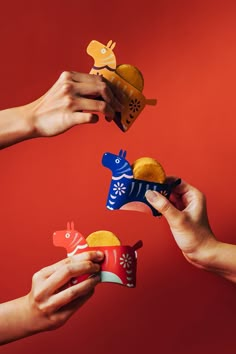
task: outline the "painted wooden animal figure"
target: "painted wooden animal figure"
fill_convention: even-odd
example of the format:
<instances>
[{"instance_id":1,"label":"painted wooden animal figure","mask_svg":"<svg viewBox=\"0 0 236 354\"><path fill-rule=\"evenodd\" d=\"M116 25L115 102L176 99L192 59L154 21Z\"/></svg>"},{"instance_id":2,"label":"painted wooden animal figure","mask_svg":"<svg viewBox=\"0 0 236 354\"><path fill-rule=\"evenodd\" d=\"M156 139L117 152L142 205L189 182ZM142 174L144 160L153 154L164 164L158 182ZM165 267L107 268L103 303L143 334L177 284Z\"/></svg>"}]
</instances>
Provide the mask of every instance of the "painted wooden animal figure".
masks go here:
<instances>
[{"instance_id":1,"label":"painted wooden animal figure","mask_svg":"<svg viewBox=\"0 0 236 354\"><path fill-rule=\"evenodd\" d=\"M154 99L146 99L142 93L144 85L144 81L143 76L139 70L135 66L127 64L116 65L116 58L113 50L115 47L116 43L110 40L106 45L94 40L90 42L87 48L87 53L94 58L94 65L90 72L92 74L103 76L124 93L122 103L124 107L123 112L117 112L114 121L122 131L126 131L129 129L146 105L155 105L157 101Z\"/></svg>"},{"instance_id":2,"label":"painted wooden animal figure","mask_svg":"<svg viewBox=\"0 0 236 354\"><path fill-rule=\"evenodd\" d=\"M116 283L130 287L136 287L137 254L136 250L142 247L142 241L138 241L134 246L119 245L121 246L109 246L91 247L87 244L86 239L81 233L74 229L74 222L70 223L67 223L67 229L54 232L53 235L53 244L56 246L65 248L67 252L67 256L71 256L85 251L94 250L102 250L105 256L101 266L101 282L109 282ZM85 275L71 280L72 285L82 281L82 280L86 279L91 275Z\"/></svg>"},{"instance_id":3,"label":"painted wooden animal figure","mask_svg":"<svg viewBox=\"0 0 236 354\"><path fill-rule=\"evenodd\" d=\"M126 159L126 151L120 150L119 154L117 155L110 153L104 153L102 159L102 163L105 167L109 168L112 172L112 177L107 200L107 208L111 210L119 209L124 206L134 202L140 202L145 204L151 209L153 216L161 215L158 211L151 206L145 197L145 194L148 189L152 190L157 191L169 198L171 191L173 187L180 183L180 179L170 184L166 183L148 182L143 180L135 179L133 175L133 171L131 165Z\"/></svg>"},{"instance_id":4,"label":"painted wooden animal figure","mask_svg":"<svg viewBox=\"0 0 236 354\"><path fill-rule=\"evenodd\" d=\"M55 232L54 231L53 238L53 244L56 246L63 247L65 248L67 252L67 256L69 257L81 252L82 251L86 250L89 246L86 241L86 240L83 235L76 230L75 230L74 226L74 222L68 222L67 225L67 229Z\"/></svg>"}]
</instances>

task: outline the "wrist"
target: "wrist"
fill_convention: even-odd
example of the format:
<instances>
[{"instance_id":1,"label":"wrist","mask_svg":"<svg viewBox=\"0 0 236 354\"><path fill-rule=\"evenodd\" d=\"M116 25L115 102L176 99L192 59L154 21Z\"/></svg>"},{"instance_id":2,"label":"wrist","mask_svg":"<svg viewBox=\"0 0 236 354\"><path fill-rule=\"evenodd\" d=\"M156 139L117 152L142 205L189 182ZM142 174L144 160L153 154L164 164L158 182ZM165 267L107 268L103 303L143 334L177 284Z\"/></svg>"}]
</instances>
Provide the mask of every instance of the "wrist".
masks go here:
<instances>
[{"instance_id":1,"label":"wrist","mask_svg":"<svg viewBox=\"0 0 236 354\"><path fill-rule=\"evenodd\" d=\"M236 245L226 243L215 240L213 240L210 247L202 252L200 256L185 255L185 256L189 262L198 267L215 273L235 283L236 283L236 267L235 263L236 255Z\"/></svg>"},{"instance_id":2,"label":"wrist","mask_svg":"<svg viewBox=\"0 0 236 354\"><path fill-rule=\"evenodd\" d=\"M1 335L0 336L0 345L2 345L23 338L30 336L37 332L33 331L33 327L35 320L32 315L32 313L29 308L28 295L21 297L14 300L3 303L0 306L1 327L0 331Z\"/></svg>"},{"instance_id":3,"label":"wrist","mask_svg":"<svg viewBox=\"0 0 236 354\"><path fill-rule=\"evenodd\" d=\"M35 137L35 130L32 121L31 109L27 104L26 106L16 107L4 110L0 112L0 148L4 148L22 141Z\"/></svg>"},{"instance_id":4,"label":"wrist","mask_svg":"<svg viewBox=\"0 0 236 354\"><path fill-rule=\"evenodd\" d=\"M24 325L24 337L30 336L35 334L38 332L35 328L35 317L33 314L33 313L32 309L30 305L29 294L27 294L20 299L21 301L21 314L22 322Z\"/></svg>"},{"instance_id":5,"label":"wrist","mask_svg":"<svg viewBox=\"0 0 236 354\"><path fill-rule=\"evenodd\" d=\"M32 103L19 107L17 107L19 115L21 122L22 135L24 135L24 140L31 139L31 138L40 137L37 135L37 131L35 125L35 113L34 104Z\"/></svg>"},{"instance_id":6,"label":"wrist","mask_svg":"<svg viewBox=\"0 0 236 354\"><path fill-rule=\"evenodd\" d=\"M209 237L192 252L183 252L183 254L188 261L195 266L206 270L212 270L212 268L216 262L221 244L214 236L215 235L210 235Z\"/></svg>"}]
</instances>

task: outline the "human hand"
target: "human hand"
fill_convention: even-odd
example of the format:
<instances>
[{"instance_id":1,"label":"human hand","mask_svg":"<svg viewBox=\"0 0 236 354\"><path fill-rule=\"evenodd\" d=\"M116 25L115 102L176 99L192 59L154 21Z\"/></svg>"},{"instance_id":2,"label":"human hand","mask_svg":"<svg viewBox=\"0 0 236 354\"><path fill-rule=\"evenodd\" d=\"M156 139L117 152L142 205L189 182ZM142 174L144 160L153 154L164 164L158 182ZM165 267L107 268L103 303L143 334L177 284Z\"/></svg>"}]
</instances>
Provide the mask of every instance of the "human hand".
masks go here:
<instances>
[{"instance_id":1,"label":"human hand","mask_svg":"<svg viewBox=\"0 0 236 354\"><path fill-rule=\"evenodd\" d=\"M216 246L217 242L210 227L207 214L206 201L205 196L198 190L192 186L182 181L180 185L176 186L173 190L169 200L159 193L152 191L146 191L146 197L150 204L162 214L163 214L167 221L177 244L189 262L200 267L204 267L208 262L208 255L210 255L212 248ZM174 178L169 178L170 180Z\"/></svg>"},{"instance_id":2,"label":"human hand","mask_svg":"<svg viewBox=\"0 0 236 354\"><path fill-rule=\"evenodd\" d=\"M70 278L81 276L87 274L95 274L99 272L100 268L99 262L103 261L103 252L89 251L65 259L57 263L47 267L34 274L32 281L32 287L30 292L25 298L25 312L27 315L25 321L28 325L32 334L43 331L56 329L64 324L93 294L95 286L99 283L100 279L99 275L95 275L73 286L69 286Z\"/></svg>"},{"instance_id":3,"label":"human hand","mask_svg":"<svg viewBox=\"0 0 236 354\"><path fill-rule=\"evenodd\" d=\"M102 76L73 72L63 72L59 78L49 91L40 98L32 103L24 107L24 115L27 110L30 121L33 137L39 137L54 136L62 133L76 125L84 123L96 123L98 120L98 115L94 113L103 113L109 122L115 117L115 112L122 110L122 106L119 101L120 97L118 91L114 92L115 89L112 90L110 85Z\"/></svg>"}]
</instances>

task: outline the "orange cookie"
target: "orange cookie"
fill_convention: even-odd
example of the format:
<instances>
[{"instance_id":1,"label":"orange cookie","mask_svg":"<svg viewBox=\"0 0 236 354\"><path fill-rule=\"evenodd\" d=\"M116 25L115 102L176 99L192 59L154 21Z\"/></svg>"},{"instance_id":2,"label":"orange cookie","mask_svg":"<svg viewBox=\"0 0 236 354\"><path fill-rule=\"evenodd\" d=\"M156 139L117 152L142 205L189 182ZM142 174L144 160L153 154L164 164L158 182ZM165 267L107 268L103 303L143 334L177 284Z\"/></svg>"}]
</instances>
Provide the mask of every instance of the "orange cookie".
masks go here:
<instances>
[{"instance_id":1,"label":"orange cookie","mask_svg":"<svg viewBox=\"0 0 236 354\"><path fill-rule=\"evenodd\" d=\"M134 178L151 182L164 183L166 178L166 175L164 170L160 163L154 159L149 157L141 157L134 162L132 166Z\"/></svg>"},{"instance_id":2,"label":"orange cookie","mask_svg":"<svg viewBox=\"0 0 236 354\"><path fill-rule=\"evenodd\" d=\"M102 231L97 231L90 234L86 239L86 241L90 247L107 246L119 246L121 243L117 236L112 233L112 232L104 230L100 230Z\"/></svg>"},{"instance_id":3,"label":"orange cookie","mask_svg":"<svg viewBox=\"0 0 236 354\"><path fill-rule=\"evenodd\" d=\"M116 73L126 81L136 88L138 90L141 92L143 91L144 83L143 75L142 74L135 66L128 64L121 64L116 67Z\"/></svg>"}]
</instances>

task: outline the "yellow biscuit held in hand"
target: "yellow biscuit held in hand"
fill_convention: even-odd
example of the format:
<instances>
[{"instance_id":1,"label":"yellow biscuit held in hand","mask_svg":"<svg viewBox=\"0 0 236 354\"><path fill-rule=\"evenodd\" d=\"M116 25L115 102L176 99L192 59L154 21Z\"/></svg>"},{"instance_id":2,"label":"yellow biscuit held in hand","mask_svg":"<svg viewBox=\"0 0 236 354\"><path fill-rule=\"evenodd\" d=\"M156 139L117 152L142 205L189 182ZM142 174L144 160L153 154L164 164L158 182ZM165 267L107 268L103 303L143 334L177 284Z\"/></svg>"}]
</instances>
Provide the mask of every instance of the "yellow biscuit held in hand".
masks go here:
<instances>
[{"instance_id":1,"label":"yellow biscuit held in hand","mask_svg":"<svg viewBox=\"0 0 236 354\"><path fill-rule=\"evenodd\" d=\"M132 166L134 178L151 182L164 183L166 178L166 175L164 170L160 163L156 160L152 158L148 157L141 157L134 162Z\"/></svg>"},{"instance_id":2,"label":"yellow biscuit held in hand","mask_svg":"<svg viewBox=\"0 0 236 354\"><path fill-rule=\"evenodd\" d=\"M110 231L102 230L101 231L97 231L90 234L86 239L87 244L91 247L106 246L120 246L121 244L121 243L117 236L111 232Z\"/></svg>"}]
</instances>

